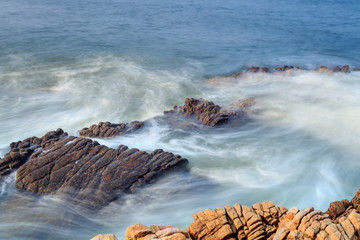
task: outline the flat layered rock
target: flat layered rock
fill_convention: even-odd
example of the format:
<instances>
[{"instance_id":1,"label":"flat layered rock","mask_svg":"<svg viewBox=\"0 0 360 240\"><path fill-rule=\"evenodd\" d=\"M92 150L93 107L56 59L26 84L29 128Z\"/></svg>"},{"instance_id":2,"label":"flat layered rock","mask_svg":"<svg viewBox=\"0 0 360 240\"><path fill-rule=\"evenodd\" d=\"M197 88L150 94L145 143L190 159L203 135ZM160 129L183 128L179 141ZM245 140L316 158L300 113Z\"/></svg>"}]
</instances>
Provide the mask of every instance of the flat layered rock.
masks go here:
<instances>
[{"instance_id":1,"label":"flat layered rock","mask_svg":"<svg viewBox=\"0 0 360 240\"><path fill-rule=\"evenodd\" d=\"M232 120L239 120L245 118L251 106L254 105L254 99L250 98L240 100L233 104L228 107L221 107L213 102L203 99L185 98L185 104L181 106L176 106L172 109L164 112L164 117L169 123L173 122L185 120L192 121L194 120L199 123L208 126L214 127L228 122Z\"/></svg>"},{"instance_id":2,"label":"flat layered rock","mask_svg":"<svg viewBox=\"0 0 360 240\"><path fill-rule=\"evenodd\" d=\"M122 123L116 124L108 122L101 122L98 124L91 125L89 128L83 128L80 132L80 136L86 137L107 138L113 137L130 133L142 127L143 126L143 122L137 121L132 121L134 122L126 123Z\"/></svg>"},{"instance_id":3,"label":"flat layered rock","mask_svg":"<svg viewBox=\"0 0 360 240\"><path fill-rule=\"evenodd\" d=\"M151 182L158 176L175 169L187 169L188 161L180 156L158 149L149 154L134 148L130 149L122 144L116 149L110 148L88 138L69 136L63 130L59 129L48 133L41 138L33 137L11 144L11 150L0 162L2 177L17 168L16 185L18 189L42 195L51 194L60 194L64 193L79 204L91 208L98 208L117 198L124 193L131 193L138 187Z\"/></svg>"}]
</instances>

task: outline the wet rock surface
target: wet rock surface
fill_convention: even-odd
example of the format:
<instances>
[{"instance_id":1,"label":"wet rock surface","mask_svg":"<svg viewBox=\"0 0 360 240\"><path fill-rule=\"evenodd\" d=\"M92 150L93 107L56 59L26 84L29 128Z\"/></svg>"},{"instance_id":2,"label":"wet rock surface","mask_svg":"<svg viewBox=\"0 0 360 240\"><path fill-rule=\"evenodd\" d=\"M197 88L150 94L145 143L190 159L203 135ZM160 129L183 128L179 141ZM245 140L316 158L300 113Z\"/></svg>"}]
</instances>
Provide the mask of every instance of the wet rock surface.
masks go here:
<instances>
[{"instance_id":1,"label":"wet rock surface","mask_svg":"<svg viewBox=\"0 0 360 240\"><path fill-rule=\"evenodd\" d=\"M67 134L61 129L57 129L59 130L49 132L41 138L33 137L28 138L22 141L14 142L10 143L10 152L6 154L2 160L0 157L0 180L5 176L9 174L18 168L26 162L31 154L38 148L50 144L54 141L60 137L67 136Z\"/></svg>"},{"instance_id":2,"label":"wet rock surface","mask_svg":"<svg viewBox=\"0 0 360 240\"><path fill-rule=\"evenodd\" d=\"M23 190L42 195L46 194L65 193L78 201L80 205L91 208L95 208L105 205L110 201L114 200L122 193L132 193L137 187L151 182L155 177L159 176L167 171L179 168L185 169L188 161L178 155L174 155L159 149L149 154L143 151L136 149L129 149L128 147L121 145L116 149L109 148L90 139L71 136L60 136L42 144L40 148L31 155L28 161L19 168L17 172L16 183L17 188Z\"/></svg>"},{"instance_id":3,"label":"wet rock surface","mask_svg":"<svg viewBox=\"0 0 360 240\"><path fill-rule=\"evenodd\" d=\"M92 125L88 128L83 128L80 132L80 136L89 137L108 138L130 133L140 128L144 125L143 122L137 121L132 121L134 122L126 123L122 123L116 124L108 122L100 122L100 123L96 125Z\"/></svg>"},{"instance_id":4,"label":"wet rock surface","mask_svg":"<svg viewBox=\"0 0 360 240\"><path fill-rule=\"evenodd\" d=\"M238 203L233 206L220 207L213 209L207 209L192 215L194 220L187 229L191 239L198 240L217 240L221 239L244 240L251 240L270 239L268 240L297 239L328 240L335 239L360 239L360 216L359 209L360 189L351 201L345 200L333 202L326 213L316 210L312 207L308 207L302 210L295 207L288 210L284 207L278 206L271 202L256 203L251 207L245 206ZM151 232L146 226L138 224L128 228L127 233L132 231L141 225L141 231L149 233L142 235L131 234L132 238L124 238L127 239L140 239Z\"/></svg>"},{"instance_id":5,"label":"wet rock surface","mask_svg":"<svg viewBox=\"0 0 360 240\"><path fill-rule=\"evenodd\" d=\"M187 120L194 120L204 125L214 127L228 122L232 120L240 120L244 119L247 115L251 106L255 105L254 99L250 98L240 100L234 103L227 107L221 107L213 102L203 99L185 98L185 104L181 106L176 106L172 109L164 112L164 117L167 121L171 123L175 123L180 121L184 119Z\"/></svg>"}]
</instances>

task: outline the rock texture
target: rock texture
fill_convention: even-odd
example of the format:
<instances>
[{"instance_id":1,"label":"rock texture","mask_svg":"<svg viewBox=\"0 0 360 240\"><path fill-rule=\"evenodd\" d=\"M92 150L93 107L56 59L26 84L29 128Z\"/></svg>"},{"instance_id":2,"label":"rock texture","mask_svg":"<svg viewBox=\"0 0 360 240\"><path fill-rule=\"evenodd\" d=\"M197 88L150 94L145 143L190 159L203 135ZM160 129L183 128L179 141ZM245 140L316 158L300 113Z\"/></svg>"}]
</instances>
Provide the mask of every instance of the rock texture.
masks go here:
<instances>
[{"instance_id":1,"label":"rock texture","mask_svg":"<svg viewBox=\"0 0 360 240\"><path fill-rule=\"evenodd\" d=\"M138 121L134 121L130 123L123 123L115 124L108 122L101 122L97 125L92 125L88 128L83 128L80 132L80 136L89 137L99 137L108 138L129 133L134 131L142 127L143 126L143 122Z\"/></svg>"},{"instance_id":2,"label":"rock texture","mask_svg":"<svg viewBox=\"0 0 360 240\"><path fill-rule=\"evenodd\" d=\"M0 179L18 168L16 179L16 185L18 189L42 195L48 194L65 193L73 200L78 201L80 205L92 208L98 208L117 198L120 194L133 192L137 187L151 182L158 176L175 169L187 169L188 161L180 156L158 149L149 154L137 149L130 149L122 144L116 149L109 148L97 142L87 138L69 136L61 129L47 133L41 138L33 137L14 143L10 144L11 149L9 153L5 154L4 159L0 159Z\"/></svg>"},{"instance_id":3,"label":"rock texture","mask_svg":"<svg viewBox=\"0 0 360 240\"><path fill-rule=\"evenodd\" d=\"M250 98L240 100L226 108L215 104L213 102L202 99L186 98L185 100L185 104L181 106L176 106L172 109L164 112L164 116L167 121L172 122L182 120L182 117L186 119L194 119L200 123L207 126L215 126L229 122L231 120L239 120L245 117L249 111L250 107L254 104L254 99Z\"/></svg>"},{"instance_id":4,"label":"rock texture","mask_svg":"<svg viewBox=\"0 0 360 240\"><path fill-rule=\"evenodd\" d=\"M137 224L130 226L126 231L124 240L135 240L139 239L144 240L191 240L189 233L187 231L179 229L169 225L165 226L151 225L150 228L144 225L138 224Z\"/></svg>"},{"instance_id":5,"label":"rock texture","mask_svg":"<svg viewBox=\"0 0 360 240\"><path fill-rule=\"evenodd\" d=\"M132 193L136 187L150 182L156 177L169 170L179 168L185 168L188 162L187 160L177 155L160 150L156 150L149 154L143 151L136 149L128 149L128 147L121 145L116 149L109 148L90 139L71 136L62 136L54 138L43 143L30 157L28 161L19 168L17 172L16 183L17 188L42 195L46 194L63 193L70 195L72 199L76 199L82 205L87 207L94 208L104 205L118 197L120 193Z\"/></svg>"},{"instance_id":6,"label":"rock texture","mask_svg":"<svg viewBox=\"0 0 360 240\"><path fill-rule=\"evenodd\" d=\"M251 240L260 239L325 239L360 239L360 215L357 209L359 202L360 190L351 202L344 200L331 203L328 211L324 213L311 207L300 210L296 207L289 209L282 207L275 206L273 202L265 202L254 204L251 208L237 204L233 206L225 206L224 208L208 209L193 215L194 221L187 229L193 239L205 239L209 240L214 239L247 239Z\"/></svg>"},{"instance_id":7,"label":"rock texture","mask_svg":"<svg viewBox=\"0 0 360 240\"><path fill-rule=\"evenodd\" d=\"M0 179L18 168L26 162L31 154L35 151L34 150L40 147L45 146L49 144L60 137L67 136L67 134L61 129L57 129L59 130L49 132L41 138L34 137L28 138L22 141L14 142L10 143L10 152L6 154L2 160L0 157Z\"/></svg>"},{"instance_id":8,"label":"rock texture","mask_svg":"<svg viewBox=\"0 0 360 240\"><path fill-rule=\"evenodd\" d=\"M194 220L187 229L191 239L196 240L258 240L262 239L275 240L291 239L318 240L354 240L360 239L360 189L351 201L345 200L333 202L326 213L316 210L312 207L308 207L302 210L295 207L288 209L278 206L271 202L256 203L251 208L238 203L233 206L220 207L213 209L207 209L199 212L193 215ZM129 237L125 236L125 239L143 239L153 232L143 225L137 224L128 228ZM134 229L138 229L138 232L134 234Z\"/></svg>"}]
</instances>

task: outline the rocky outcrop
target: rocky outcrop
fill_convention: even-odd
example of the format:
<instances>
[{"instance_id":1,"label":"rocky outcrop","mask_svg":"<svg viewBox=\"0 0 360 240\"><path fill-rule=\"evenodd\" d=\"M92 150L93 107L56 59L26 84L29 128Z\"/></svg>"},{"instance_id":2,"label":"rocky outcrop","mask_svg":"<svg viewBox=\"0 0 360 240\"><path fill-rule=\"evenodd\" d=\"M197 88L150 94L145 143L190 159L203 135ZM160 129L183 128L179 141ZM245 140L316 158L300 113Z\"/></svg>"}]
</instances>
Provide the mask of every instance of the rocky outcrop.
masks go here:
<instances>
[{"instance_id":1,"label":"rocky outcrop","mask_svg":"<svg viewBox=\"0 0 360 240\"><path fill-rule=\"evenodd\" d=\"M360 239L360 214L359 210L360 200L360 189L351 201L344 200L331 203L328 211L324 213L311 207L300 210L295 207L288 210L284 207L278 206L271 202L256 203L251 208L238 203L233 206L220 207L213 209L207 209L199 212L193 215L194 222L191 223L187 229L192 240L258 240L263 239L274 240L291 239L328 240L337 239L351 240ZM134 229L139 229L138 233L146 232L146 234L131 234L131 238L124 238L133 240L140 239L147 239L142 237L146 236L152 232L145 226L138 224L128 228L127 232L134 232Z\"/></svg>"},{"instance_id":2,"label":"rocky outcrop","mask_svg":"<svg viewBox=\"0 0 360 240\"><path fill-rule=\"evenodd\" d=\"M152 225L149 227L140 224L137 224L130 226L126 231L124 240L134 240L138 239L149 240L191 240L189 233L187 231L179 229L169 225L168 226L164 226Z\"/></svg>"},{"instance_id":3,"label":"rocky outcrop","mask_svg":"<svg viewBox=\"0 0 360 240\"><path fill-rule=\"evenodd\" d=\"M259 67L257 66L247 67L244 71L235 73L230 75L227 75L219 77L212 77L207 81L212 84L217 84L221 82L227 82L236 79L242 78L246 78L247 74L252 74L257 73L255 74L264 73L277 73L286 72L290 70L295 71L305 70L304 69L298 66L285 65L282 67L277 67L271 70L266 67ZM345 73L349 73L351 68L347 65L341 66L343 67L336 66L332 68L325 66L321 66L317 69L313 69L314 72L327 73L340 72ZM353 71L360 71L360 69L354 66Z\"/></svg>"},{"instance_id":4,"label":"rocky outcrop","mask_svg":"<svg viewBox=\"0 0 360 240\"><path fill-rule=\"evenodd\" d=\"M66 193L82 205L91 208L96 208L104 205L118 197L120 193L130 193L134 191L136 187L149 183L156 177L170 170L180 168L185 169L188 161L178 155L174 155L159 149L149 154L143 151L136 149L128 149L128 147L121 145L116 149L109 148L90 139L71 136L62 136L54 138L41 144L39 148L30 156L29 160L18 169L16 179L16 185L18 189L24 190L42 195L47 194Z\"/></svg>"},{"instance_id":5,"label":"rocky outcrop","mask_svg":"<svg viewBox=\"0 0 360 240\"><path fill-rule=\"evenodd\" d=\"M10 152L6 154L2 160L0 157L0 179L18 168L26 162L31 154L38 148L49 144L56 139L63 136L68 136L62 129L57 129L59 130L49 132L41 138L34 137L28 138L22 141L14 142L10 143Z\"/></svg>"},{"instance_id":6,"label":"rocky outcrop","mask_svg":"<svg viewBox=\"0 0 360 240\"><path fill-rule=\"evenodd\" d=\"M187 229L194 240L202 239L247 239L251 240L260 239L350 239L360 239L360 215L357 209L360 193L360 189L359 191L351 202L344 200L332 203L326 213L316 210L312 207L308 207L302 210L295 207L288 210L286 208L276 206L271 202L266 202L254 204L251 208L243 205L237 204L233 206L225 206L224 208L208 209L193 215L194 221Z\"/></svg>"},{"instance_id":7,"label":"rocky outcrop","mask_svg":"<svg viewBox=\"0 0 360 240\"><path fill-rule=\"evenodd\" d=\"M221 107L213 103L213 102L202 99L186 98L185 100L185 104L181 106L176 106L172 109L164 112L164 118L169 122L174 122L183 120L185 117L185 120L193 119L202 124L208 126L217 126L228 122L232 120L240 120L246 116L251 106L254 105L254 99L250 98L240 100L233 104L228 107Z\"/></svg>"},{"instance_id":8,"label":"rocky outcrop","mask_svg":"<svg viewBox=\"0 0 360 240\"><path fill-rule=\"evenodd\" d=\"M137 121L132 121L134 122L127 123L123 123L115 124L108 122L101 122L97 125L92 125L88 128L83 128L80 132L80 136L89 137L95 137L108 138L133 132L134 131L142 127L143 126L143 122Z\"/></svg>"}]
</instances>

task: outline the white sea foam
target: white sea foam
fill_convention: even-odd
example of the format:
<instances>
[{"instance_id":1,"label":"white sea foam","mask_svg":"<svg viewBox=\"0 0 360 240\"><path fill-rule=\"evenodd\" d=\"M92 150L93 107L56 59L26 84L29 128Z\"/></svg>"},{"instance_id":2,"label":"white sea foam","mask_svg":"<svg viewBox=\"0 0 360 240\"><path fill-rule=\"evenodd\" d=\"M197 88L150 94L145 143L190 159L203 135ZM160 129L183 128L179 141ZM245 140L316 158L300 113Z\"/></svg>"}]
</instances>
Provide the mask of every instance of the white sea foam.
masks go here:
<instances>
[{"instance_id":1,"label":"white sea foam","mask_svg":"<svg viewBox=\"0 0 360 240\"><path fill-rule=\"evenodd\" d=\"M129 223L160 224L171 224L185 228L191 220L191 213L207 208L238 202L250 205L258 201L270 200L279 205L304 207L311 205L325 211L330 201L353 197L358 188L360 147L356 137L360 134L360 112L358 105L360 98L360 73L325 74L310 72L289 72L285 74L256 74L224 84L214 85L208 84L206 79L198 76L202 68L194 64L185 69L165 70L152 69L133 61L113 56L105 56L87 60L82 60L70 66L40 66L34 69L21 69L17 72L1 72L0 78L7 84L1 91L0 97L7 91L9 96L0 98L2 124L0 128L0 154L5 154L10 142L34 135L41 136L47 131L60 127L72 134L84 127L101 121L122 122L148 119L161 114L163 110L183 104L186 97L202 97L222 105L247 97L253 97L256 103L252 121L240 127L190 130L170 128L159 121L148 121L145 126L132 134L109 139L95 139L102 144L115 148L120 144L150 152L159 148L187 158L190 163L190 177L174 175L127 196L121 201L112 204L103 210L104 215L92 216L80 216L72 209L67 209L69 216L80 218L73 221L81 226L80 219L104 223L103 229L122 234ZM44 214L41 218L51 218L51 213L39 210L44 208L44 201L31 205ZM59 203L54 200L45 199L51 207ZM30 216L33 211L27 210L26 214Z\"/></svg>"}]
</instances>

